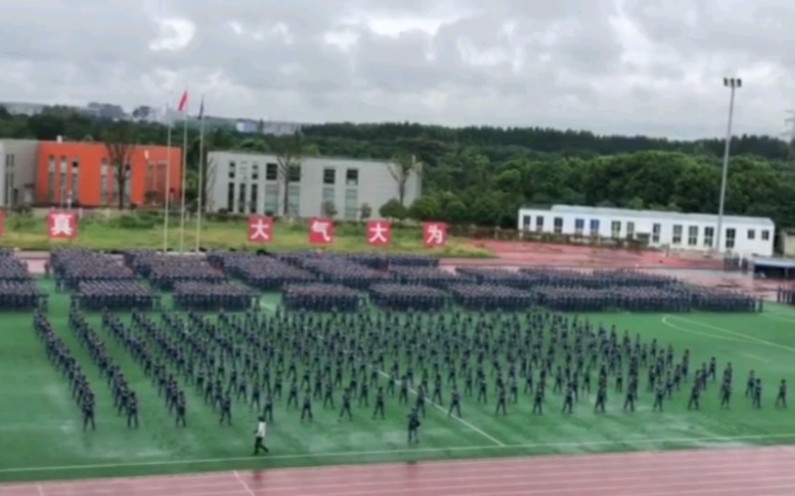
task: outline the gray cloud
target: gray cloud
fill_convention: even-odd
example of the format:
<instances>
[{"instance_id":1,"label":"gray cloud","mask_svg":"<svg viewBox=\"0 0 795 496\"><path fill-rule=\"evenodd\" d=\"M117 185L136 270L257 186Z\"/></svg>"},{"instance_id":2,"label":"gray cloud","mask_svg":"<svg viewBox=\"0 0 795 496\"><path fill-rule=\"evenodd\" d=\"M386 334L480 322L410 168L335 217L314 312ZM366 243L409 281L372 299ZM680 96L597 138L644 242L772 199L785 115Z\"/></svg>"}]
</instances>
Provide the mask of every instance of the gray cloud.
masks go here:
<instances>
[{"instance_id":1,"label":"gray cloud","mask_svg":"<svg viewBox=\"0 0 795 496\"><path fill-rule=\"evenodd\" d=\"M317 122L407 120L455 125L478 124L548 126L594 130L600 133L648 133L673 137L720 135L724 127L728 93L721 85L722 76L740 75L746 82L737 100L737 132L779 134L795 88L795 61L788 48L795 44L795 13L789 0L730 1L726 0L563 0L556 2L518 2L514 0L465 0L430 2L423 0L114 0L33 0L6 7L0 33L0 91L7 100L77 103L98 99L126 105L174 103L186 85L194 95L205 94L207 111L219 115Z\"/></svg>"}]
</instances>

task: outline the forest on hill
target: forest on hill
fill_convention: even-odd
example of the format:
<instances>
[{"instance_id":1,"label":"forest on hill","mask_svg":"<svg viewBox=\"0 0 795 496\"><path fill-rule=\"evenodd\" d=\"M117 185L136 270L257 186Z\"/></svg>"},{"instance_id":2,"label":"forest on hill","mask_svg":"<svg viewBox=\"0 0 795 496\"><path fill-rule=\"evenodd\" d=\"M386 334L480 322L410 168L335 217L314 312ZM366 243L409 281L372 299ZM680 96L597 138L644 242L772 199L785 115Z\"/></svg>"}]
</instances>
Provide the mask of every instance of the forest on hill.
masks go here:
<instances>
[{"instance_id":1,"label":"forest on hill","mask_svg":"<svg viewBox=\"0 0 795 496\"><path fill-rule=\"evenodd\" d=\"M422 165L424 195L413 204L391 209L391 214L420 220L431 219L460 224L515 227L518 208L523 205L545 205L555 203L659 209L688 212L715 213L718 207L723 141L718 139L678 141L640 136L600 136L586 131L558 130L538 127L516 128L476 127L453 128L409 123L384 123L366 124L332 123L305 127L299 137L243 134L227 128L213 128L205 132L205 150L245 150L278 153L291 146L300 146L300 154L385 159L414 156ZM795 226L795 168L787 142L772 137L743 135L734 138L726 201L727 214L769 216L781 227ZM87 140L101 141L108 123L58 107L51 107L38 116L13 116L0 107L0 138ZM167 129L161 124L132 123L136 144L166 144ZM197 198L198 128L192 121L189 134L189 199ZM180 145L181 133L175 133L175 144Z\"/></svg>"}]
</instances>

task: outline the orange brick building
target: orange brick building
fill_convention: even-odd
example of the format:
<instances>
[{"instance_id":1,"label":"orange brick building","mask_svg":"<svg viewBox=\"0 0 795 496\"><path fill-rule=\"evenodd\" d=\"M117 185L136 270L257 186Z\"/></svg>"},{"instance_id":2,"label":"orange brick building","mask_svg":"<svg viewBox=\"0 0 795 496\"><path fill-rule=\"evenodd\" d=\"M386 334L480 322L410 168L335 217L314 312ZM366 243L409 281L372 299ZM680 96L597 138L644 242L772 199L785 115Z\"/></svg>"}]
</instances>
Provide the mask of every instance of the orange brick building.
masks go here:
<instances>
[{"instance_id":1,"label":"orange brick building","mask_svg":"<svg viewBox=\"0 0 795 496\"><path fill-rule=\"evenodd\" d=\"M39 143L36 171L34 203L38 205L60 205L69 203L89 207L118 206L120 193L116 176L117 168L110 164L107 148L103 143L50 141ZM129 176L124 189L125 207L134 204L138 206L159 206L164 204L166 196L166 171L169 170L169 188L171 192L171 201L179 201L182 159L180 148L171 147L170 154L167 146L135 145L129 166ZM171 165L166 167L168 160Z\"/></svg>"}]
</instances>

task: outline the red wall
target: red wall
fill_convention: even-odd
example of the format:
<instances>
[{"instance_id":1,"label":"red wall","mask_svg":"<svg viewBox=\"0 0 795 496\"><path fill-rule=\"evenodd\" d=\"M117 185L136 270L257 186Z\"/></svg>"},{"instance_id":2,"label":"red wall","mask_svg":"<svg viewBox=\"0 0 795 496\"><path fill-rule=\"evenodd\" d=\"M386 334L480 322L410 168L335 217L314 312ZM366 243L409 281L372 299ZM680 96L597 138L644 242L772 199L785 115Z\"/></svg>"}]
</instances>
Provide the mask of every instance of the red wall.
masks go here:
<instances>
[{"instance_id":1,"label":"red wall","mask_svg":"<svg viewBox=\"0 0 795 496\"><path fill-rule=\"evenodd\" d=\"M39 205L59 204L67 198L61 198L60 170L62 157L66 157L66 186L63 191L67 197L72 188L72 163L76 159L78 163L78 183L77 198L72 198L73 202L85 206L118 206L118 200L114 201L113 194L118 185L114 167L108 167L107 180L107 200L101 205L101 164L103 157L110 164L106 147L103 143L71 142L50 142L39 142L36 172L35 203ZM130 189L130 203L144 207L147 189L157 192L155 203L162 204L165 193L165 169L157 166L166 163L169 147L144 145L136 145L132 153L129 191ZM181 194L180 185L182 160L180 148L171 146L169 176L169 186L173 193L172 200L179 199ZM51 155L55 161L55 169L53 177L52 196L48 198L48 168Z\"/></svg>"}]
</instances>

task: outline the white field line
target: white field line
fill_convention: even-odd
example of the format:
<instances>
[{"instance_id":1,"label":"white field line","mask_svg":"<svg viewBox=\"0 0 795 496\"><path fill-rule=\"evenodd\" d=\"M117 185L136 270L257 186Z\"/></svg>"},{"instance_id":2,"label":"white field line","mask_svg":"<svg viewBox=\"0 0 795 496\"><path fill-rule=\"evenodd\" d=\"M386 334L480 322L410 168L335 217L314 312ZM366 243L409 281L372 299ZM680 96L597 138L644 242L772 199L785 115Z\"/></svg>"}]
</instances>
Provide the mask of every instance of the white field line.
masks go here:
<instances>
[{"instance_id":1,"label":"white field line","mask_svg":"<svg viewBox=\"0 0 795 496\"><path fill-rule=\"evenodd\" d=\"M249 495L250 496L255 496L255 494L251 489L247 483L242 479L237 471L234 471L233 473L238 482L242 485L245 490Z\"/></svg>"},{"instance_id":2,"label":"white field line","mask_svg":"<svg viewBox=\"0 0 795 496\"><path fill-rule=\"evenodd\" d=\"M746 340L745 339L741 340L739 339L716 334L694 330L683 327L669 322L668 319L674 316L669 315L665 315L661 320L662 323L667 326L689 334L705 337L713 339L717 339L737 343L756 344L755 342Z\"/></svg>"},{"instance_id":3,"label":"white field line","mask_svg":"<svg viewBox=\"0 0 795 496\"><path fill-rule=\"evenodd\" d=\"M452 417L473 431L488 439L499 447L505 447L506 445L502 442L465 420L459 417L454 416ZM446 414L449 412L443 407L434 402L427 399L425 400L435 408ZM391 380L391 376L378 369L378 373L389 380ZM413 395L417 396L417 391L410 387L409 390ZM396 385L400 383L395 380Z\"/></svg>"},{"instance_id":4,"label":"white field line","mask_svg":"<svg viewBox=\"0 0 795 496\"><path fill-rule=\"evenodd\" d=\"M155 461L73 465L0 468L0 473L46 472L52 471L142 467L151 466L198 465L257 460L283 460L307 458L333 458L368 457L393 454L399 455L408 454L478 451L529 450L541 448L584 448L625 444L648 445L671 443L701 444L706 443L734 443L742 441L754 441L795 439L795 432L790 433L726 436L652 438L618 439L591 441L572 441L507 445L458 446L433 448L393 449L361 451L308 452L278 455L270 455L266 458L255 456L198 459L175 460L171 459Z\"/></svg>"},{"instance_id":5,"label":"white field line","mask_svg":"<svg viewBox=\"0 0 795 496\"><path fill-rule=\"evenodd\" d=\"M795 348L755 337L720 327L679 316L670 316L678 319L707 328L743 338L758 343L788 351L795 352Z\"/></svg>"}]
</instances>

